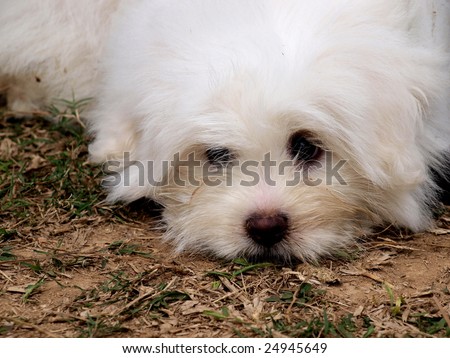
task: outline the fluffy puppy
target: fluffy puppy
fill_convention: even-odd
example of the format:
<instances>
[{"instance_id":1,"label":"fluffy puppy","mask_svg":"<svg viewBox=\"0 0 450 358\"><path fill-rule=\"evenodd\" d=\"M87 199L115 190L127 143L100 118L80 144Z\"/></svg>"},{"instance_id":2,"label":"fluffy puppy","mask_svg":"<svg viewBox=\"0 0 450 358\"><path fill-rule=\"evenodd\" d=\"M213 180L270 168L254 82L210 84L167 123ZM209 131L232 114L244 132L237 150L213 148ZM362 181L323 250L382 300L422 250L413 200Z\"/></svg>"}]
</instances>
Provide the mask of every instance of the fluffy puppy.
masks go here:
<instances>
[{"instance_id":1,"label":"fluffy puppy","mask_svg":"<svg viewBox=\"0 0 450 358\"><path fill-rule=\"evenodd\" d=\"M146 196L162 204L167 228L165 236L180 251L209 253L226 258L239 257L314 260L348 245L357 236L368 232L373 225L390 224L420 230L429 227L436 191L432 171L445 172L444 154L449 148L449 7L447 1L381 0L326 0L313 2L293 0L224 0L78 1L76 7L69 1L45 1L29 4L0 0L0 78L8 89L8 101L14 109L35 108L47 103L51 98L69 95L95 97L86 116L95 139L89 148L92 161L107 164L109 200L129 202Z\"/></svg>"}]
</instances>

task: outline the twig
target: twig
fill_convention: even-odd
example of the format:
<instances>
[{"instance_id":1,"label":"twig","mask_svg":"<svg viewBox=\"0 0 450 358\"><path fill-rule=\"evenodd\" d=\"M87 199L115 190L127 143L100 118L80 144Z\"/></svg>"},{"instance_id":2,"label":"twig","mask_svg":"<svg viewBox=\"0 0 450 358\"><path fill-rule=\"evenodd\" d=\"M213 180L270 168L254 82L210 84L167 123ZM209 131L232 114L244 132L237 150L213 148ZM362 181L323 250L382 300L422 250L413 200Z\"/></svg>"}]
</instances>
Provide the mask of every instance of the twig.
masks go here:
<instances>
[{"instance_id":1,"label":"twig","mask_svg":"<svg viewBox=\"0 0 450 358\"><path fill-rule=\"evenodd\" d=\"M56 335L43 329L36 325L23 321L19 319L6 317L0 317L0 319L7 321L10 321L19 326L21 326L25 328L30 328L42 333L51 338L62 338L62 336Z\"/></svg>"}]
</instances>

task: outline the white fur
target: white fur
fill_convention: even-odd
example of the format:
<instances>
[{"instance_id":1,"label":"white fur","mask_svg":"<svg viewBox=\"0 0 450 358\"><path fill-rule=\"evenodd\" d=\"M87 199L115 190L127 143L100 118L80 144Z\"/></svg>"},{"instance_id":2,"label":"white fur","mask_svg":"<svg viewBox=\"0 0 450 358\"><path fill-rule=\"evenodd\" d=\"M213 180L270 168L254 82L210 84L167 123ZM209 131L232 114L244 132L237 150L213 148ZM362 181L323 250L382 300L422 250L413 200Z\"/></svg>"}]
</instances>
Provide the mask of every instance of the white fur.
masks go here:
<instances>
[{"instance_id":1,"label":"white fur","mask_svg":"<svg viewBox=\"0 0 450 358\"><path fill-rule=\"evenodd\" d=\"M163 205L168 238L180 250L208 252L223 257L272 255L283 259L296 258L312 260L335 251L374 225L390 223L418 231L431 224L430 206L433 202L435 190L428 168L443 169L443 152L449 151L449 71L449 6L446 0L329 0L315 1L283 0L184 0L118 1L57 1L24 2L0 0L0 86L9 87L8 100L13 109L30 110L49 103L53 97L95 97L87 116L91 132L97 137L90 147L91 159L96 162L122 158L125 151L146 167L153 161L153 179L168 178L169 186L140 185L138 167L120 168L121 184L110 188L109 200L133 201L141 197L152 198ZM232 173L233 185L180 187L173 183L174 171L162 171L162 163L173 159L176 154L194 152L201 158L208 147L228 147L240 161L252 160L261 161L267 152L278 163L288 159L287 141L298 130L311 132L333 155L334 161L348 160L341 173L348 184L288 187L283 184L299 169L293 166L283 174L272 168L275 187L263 181L250 187L237 184L245 175L239 168ZM261 248L247 236L244 221L255 213L283 212L289 216L289 235L270 249ZM314 171L316 177L326 179L324 168Z\"/></svg>"},{"instance_id":2,"label":"white fur","mask_svg":"<svg viewBox=\"0 0 450 358\"><path fill-rule=\"evenodd\" d=\"M94 97L94 84L104 40L108 33L112 14L117 11L119 0L79 0L76 5L71 0L50 0L28 1L0 0L0 89L7 89L9 109L18 112L31 112L54 103L61 99L68 100Z\"/></svg>"}]
</instances>

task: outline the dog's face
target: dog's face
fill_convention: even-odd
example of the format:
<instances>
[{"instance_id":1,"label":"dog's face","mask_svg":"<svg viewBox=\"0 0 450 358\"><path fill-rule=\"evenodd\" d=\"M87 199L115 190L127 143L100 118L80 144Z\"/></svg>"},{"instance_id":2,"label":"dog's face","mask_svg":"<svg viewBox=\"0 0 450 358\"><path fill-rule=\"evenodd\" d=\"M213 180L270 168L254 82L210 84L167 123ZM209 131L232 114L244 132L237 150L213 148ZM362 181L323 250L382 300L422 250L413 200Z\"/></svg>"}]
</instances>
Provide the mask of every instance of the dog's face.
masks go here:
<instances>
[{"instance_id":1,"label":"dog's face","mask_svg":"<svg viewBox=\"0 0 450 358\"><path fill-rule=\"evenodd\" d=\"M290 113L271 109L255 88L247 93L235 94L236 86L245 85L233 83L230 88L222 89L213 95L208 103L210 107L202 112L195 122L186 121L185 125L190 127L194 137L181 139L186 146L179 151L181 163L175 163L169 172L169 185L161 187L157 198L166 205L164 217L168 225L166 237L174 242L179 250L211 252L220 257L231 258L242 255L254 258L275 258L285 260L292 258L311 259L342 246L361 229L359 218L364 219L368 216L364 212L364 197L369 185L343 158L328 149L330 144L323 130L316 125L308 125L307 114L294 110ZM333 165L338 172L333 176Z\"/></svg>"},{"instance_id":2,"label":"dog's face","mask_svg":"<svg viewBox=\"0 0 450 358\"><path fill-rule=\"evenodd\" d=\"M179 251L206 252L227 258L237 257L316 260L321 255L331 254L374 225L388 223L420 230L429 222L429 210L425 203L434 194L427 167L439 161L436 153L447 144L435 140L446 128L441 117L428 125L426 121L434 115L430 109L439 99L445 88L444 58L440 52L428 51L409 40L403 31L407 24L393 26L403 15L394 16L391 2L385 1L386 12L378 9L378 2L369 3L378 11L368 11L361 1L348 7L333 3L316 7L308 3L291 2L293 14L274 2L269 2L279 14L274 17L269 7L260 7L262 21L250 22L241 10L254 11L239 3L239 13L229 9L235 28L231 31L226 17L212 5L208 13L168 6L163 15L149 22L143 11L132 11L133 21L124 21L123 32L116 34L106 66L107 75L99 95L100 103L93 116L93 131L98 137L90 149L92 158L100 161L115 153L127 152L139 165L124 163L119 172L120 184L111 187L109 199L130 201L143 197L150 197L163 205L167 228L166 237Z\"/></svg>"},{"instance_id":3,"label":"dog's face","mask_svg":"<svg viewBox=\"0 0 450 358\"><path fill-rule=\"evenodd\" d=\"M318 257L332 253L348 244L351 239L365 232L371 224L381 222L380 216L386 213L393 200L369 169L380 176L387 175L392 162L397 159L392 153L397 150L398 143L388 143L391 139L385 128L383 113L365 102L372 87L363 91L359 85L350 100L359 113L355 115L347 113L337 106L330 108L333 102L347 101L339 91L333 92L325 84L317 86L315 94L313 84L303 89L289 81L283 83L277 78L276 85L263 83L257 78L233 76L212 91L205 94L205 99L182 124L183 129L172 128L172 136L168 136L166 145L175 149L171 163L165 173L165 183L156 189L155 198L165 206L164 218L168 226L166 236L180 251L212 253L218 257L232 258L240 255L258 259L264 258L314 260ZM371 118L360 118L361 111L369 114ZM391 185L400 178L392 178Z\"/></svg>"}]
</instances>

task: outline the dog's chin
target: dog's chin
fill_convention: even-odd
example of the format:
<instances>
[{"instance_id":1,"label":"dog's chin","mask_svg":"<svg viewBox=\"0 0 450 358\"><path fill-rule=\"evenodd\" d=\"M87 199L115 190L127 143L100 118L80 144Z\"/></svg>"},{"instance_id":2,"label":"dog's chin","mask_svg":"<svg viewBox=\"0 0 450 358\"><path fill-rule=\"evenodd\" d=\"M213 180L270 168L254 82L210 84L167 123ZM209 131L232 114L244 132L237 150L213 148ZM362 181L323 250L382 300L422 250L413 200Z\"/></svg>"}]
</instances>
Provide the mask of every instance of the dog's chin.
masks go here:
<instances>
[{"instance_id":1,"label":"dog's chin","mask_svg":"<svg viewBox=\"0 0 450 358\"><path fill-rule=\"evenodd\" d=\"M200 253L205 256L210 256L223 259L228 261L237 258L243 258L252 263L270 262L275 264L286 265L293 265L306 262L312 263L316 263L323 258L332 258L343 250L348 250L349 239L354 233L342 236L334 234L327 235L334 238L326 243L319 243L313 238L295 241L288 239L269 247L262 246L254 242L249 237L225 237L221 238L215 234L216 240L211 240L214 234L209 235L203 238L197 236L195 241L189 241L188 236L182 237L171 237L166 235L165 240L170 242L175 246L175 250L179 253ZM235 242L236 246L231 246L229 242Z\"/></svg>"},{"instance_id":2,"label":"dog's chin","mask_svg":"<svg viewBox=\"0 0 450 358\"><path fill-rule=\"evenodd\" d=\"M288 251L276 247L272 248L258 248L255 250L249 250L247 253L243 253L237 257L242 257L250 263L261 263L268 262L285 266L292 266L303 262L305 261L297 257L292 256Z\"/></svg>"},{"instance_id":3,"label":"dog's chin","mask_svg":"<svg viewBox=\"0 0 450 358\"><path fill-rule=\"evenodd\" d=\"M277 244L272 247L264 247L256 244L250 245L248 249L237 255L237 257L242 257L251 263L271 262L275 264L291 266L305 262L317 262L318 258L315 254L309 257L305 257L304 251L298 252L293 251L287 244L282 242Z\"/></svg>"}]
</instances>

